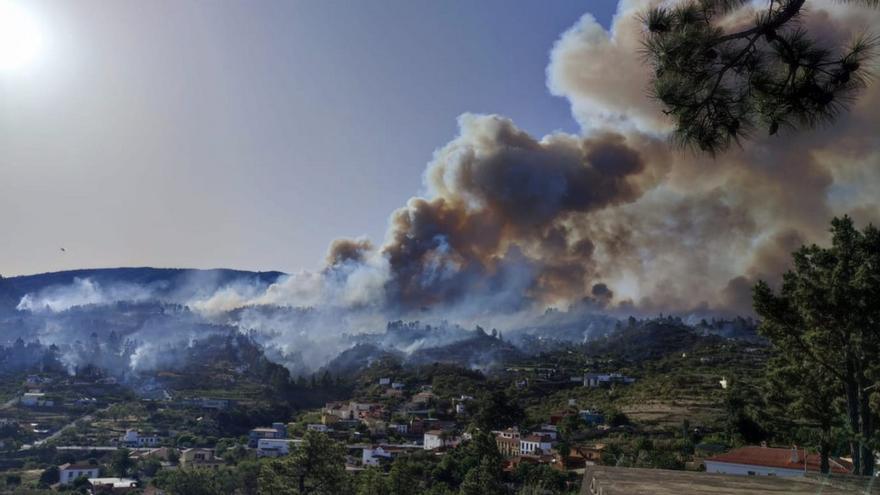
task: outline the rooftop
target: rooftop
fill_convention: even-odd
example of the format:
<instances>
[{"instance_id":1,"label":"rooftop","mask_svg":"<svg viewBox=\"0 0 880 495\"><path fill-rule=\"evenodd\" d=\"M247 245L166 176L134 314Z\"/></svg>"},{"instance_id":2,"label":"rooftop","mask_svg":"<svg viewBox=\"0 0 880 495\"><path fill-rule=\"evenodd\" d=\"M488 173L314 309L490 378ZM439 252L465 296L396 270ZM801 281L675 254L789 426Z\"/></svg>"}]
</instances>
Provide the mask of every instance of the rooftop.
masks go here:
<instances>
[{"instance_id":1,"label":"rooftop","mask_svg":"<svg viewBox=\"0 0 880 495\"><path fill-rule=\"evenodd\" d=\"M60 466L59 467L60 470L72 469L73 470L85 470L98 469L101 467L97 464L79 463L67 463Z\"/></svg>"},{"instance_id":2,"label":"rooftop","mask_svg":"<svg viewBox=\"0 0 880 495\"><path fill-rule=\"evenodd\" d=\"M789 469L803 470L805 465L804 455L806 458L806 467L808 471L820 472L820 456L816 454L807 454L804 449L797 449L795 455L795 449L789 448L776 448L757 446L747 446L705 459L709 461ZM830 466L833 473L838 474L847 474L851 472L851 467L845 461L830 459Z\"/></svg>"}]
</instances>

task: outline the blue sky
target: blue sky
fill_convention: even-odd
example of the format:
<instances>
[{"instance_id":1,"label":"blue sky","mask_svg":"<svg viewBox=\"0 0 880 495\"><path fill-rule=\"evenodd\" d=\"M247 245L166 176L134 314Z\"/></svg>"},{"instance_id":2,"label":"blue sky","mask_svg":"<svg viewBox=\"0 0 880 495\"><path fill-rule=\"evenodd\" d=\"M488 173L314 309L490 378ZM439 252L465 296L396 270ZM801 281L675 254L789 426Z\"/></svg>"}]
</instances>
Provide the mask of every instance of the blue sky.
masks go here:
<instances>
[{"instance_id":1,"label":"blue sky","mask_svg":"<svg viewBox=\"0 0 880 495\"><path fill-rule=\"evenodd\" d=\"M23 5L41 25L47 39L39 60L23 70L0 73L0 219L10 239L0 247L0 274L9 275L83 267L138 265L297 270L316 267L330 241L336 237L365 235L380 244L389 213L421 190L421 175L434 150L455 136L457 116L464 112L500 113L535 135L576 128L568 103L547 93L544 72L554 40L588 11L607 27L617 4L615 0L492 1L441 0L201 2L88 0L80 2L33 1Z\"/></svg>"}]
</instances>

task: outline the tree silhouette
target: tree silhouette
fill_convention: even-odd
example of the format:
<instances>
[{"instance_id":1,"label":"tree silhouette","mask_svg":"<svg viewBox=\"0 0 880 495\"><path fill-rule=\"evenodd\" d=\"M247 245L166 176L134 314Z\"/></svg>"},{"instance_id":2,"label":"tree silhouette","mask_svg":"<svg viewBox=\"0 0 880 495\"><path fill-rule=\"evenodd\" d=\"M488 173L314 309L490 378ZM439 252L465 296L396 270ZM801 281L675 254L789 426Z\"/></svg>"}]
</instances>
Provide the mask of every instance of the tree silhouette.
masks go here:
<instances>
[{"instance_id":1,"label":"tree silhouette","mask_svg":"<svg viewBox=\"0 0 880 495\"><path fill-rule=\"evenodd\" d=\"M303 444L293 449L289 456L273 460L262 465L259 476L259 493L277 495L331 495L346 492L345 452L343 447L323 433L307 431L303 437Z\"/></svg>"},{"instance_id":2,"label":"tree silhouette","mask_svg":"<svg viewBox=\"0 0 880 495\"><path fill-rule=\"evenodd\" d=\"M866 34L854 33L853 41L846 47L826 46L798 22L807 6L807 0L768 0L766 8L757 10L750 24L727 28L730 16L751 7L752 0L689 0L674 7L658 6L645 13L642 18L646 30L643 43L647 57L654 69L651 92L675 123L673 139L677 144L713 154L723 150L760 127L773 136L781 127L810 128L833 119L847 108L859 91L866 86L870 75L865 63L874 55L879 39ZM845 2L878 7L879 0L841 0Z\"/></svg>"}]
</instances>

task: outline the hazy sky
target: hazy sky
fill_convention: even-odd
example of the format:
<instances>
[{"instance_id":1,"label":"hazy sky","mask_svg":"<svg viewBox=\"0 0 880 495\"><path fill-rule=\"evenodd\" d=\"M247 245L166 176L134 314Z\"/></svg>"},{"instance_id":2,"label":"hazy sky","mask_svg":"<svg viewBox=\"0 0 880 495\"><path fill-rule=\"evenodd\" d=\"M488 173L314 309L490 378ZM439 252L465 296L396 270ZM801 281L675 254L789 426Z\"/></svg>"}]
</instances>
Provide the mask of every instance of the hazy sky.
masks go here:
<instances>
[{"instance_id":1,"label":"hazy sky","mask_svg":"<svg viewBox=\"0 0 880 495\"><path fill-rule=\"evenodd\" d=\"M615 9L616 0L511 1L507 0L241 1L52 1L18 2L43 31L43 49L35 61L0 73L0 270L5 276L82 267L132 266L223 267L288 271L316 267L334 237L365 235L380 244L391 211L422 190L422 173L434 150L456 135L456 117L463 112L502 113L533 134L576 129L567 100L550 96L545 85L545 69L553 42L588 9L606 27Z\"/></svg>"}]
</instances>

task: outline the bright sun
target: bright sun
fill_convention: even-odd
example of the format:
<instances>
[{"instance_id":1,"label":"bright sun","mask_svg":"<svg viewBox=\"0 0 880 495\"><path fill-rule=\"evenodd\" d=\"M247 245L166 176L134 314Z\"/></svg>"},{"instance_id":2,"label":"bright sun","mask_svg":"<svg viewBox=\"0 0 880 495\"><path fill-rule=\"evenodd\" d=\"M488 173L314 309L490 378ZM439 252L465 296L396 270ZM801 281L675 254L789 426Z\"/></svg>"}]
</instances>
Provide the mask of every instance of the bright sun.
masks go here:
<instances>
[{"instance_id":1,"label":"bright sun","mask_svg":"<svg viewBox=\"0 0 880 495\"><path fill-rule=\"evenodd\" d=\"M7 0L0 0L0 71L8 71L21 68L36 60L43 47L43 35L41 27L34 17L17 4Z\"/></svg>"}]
</instances>

